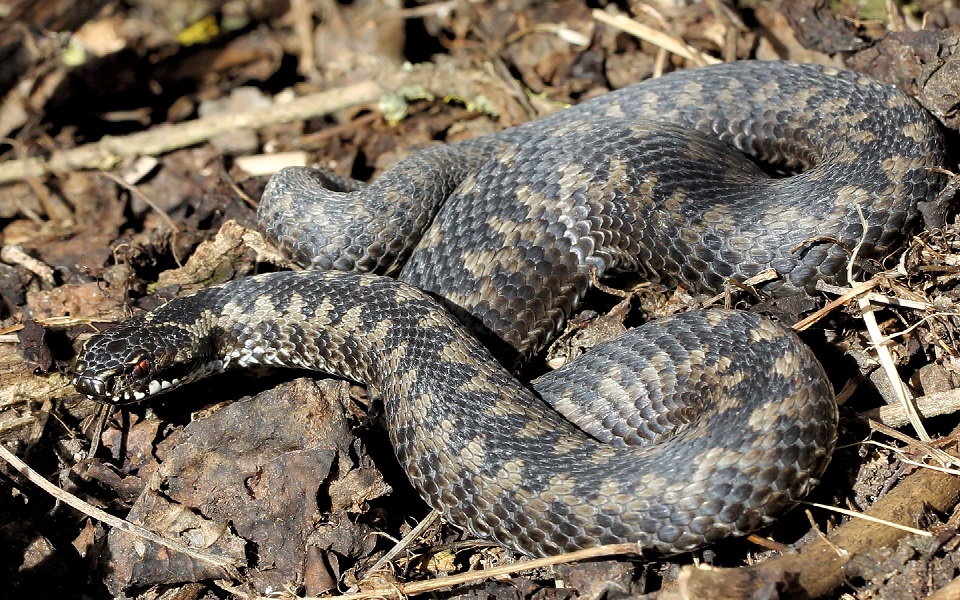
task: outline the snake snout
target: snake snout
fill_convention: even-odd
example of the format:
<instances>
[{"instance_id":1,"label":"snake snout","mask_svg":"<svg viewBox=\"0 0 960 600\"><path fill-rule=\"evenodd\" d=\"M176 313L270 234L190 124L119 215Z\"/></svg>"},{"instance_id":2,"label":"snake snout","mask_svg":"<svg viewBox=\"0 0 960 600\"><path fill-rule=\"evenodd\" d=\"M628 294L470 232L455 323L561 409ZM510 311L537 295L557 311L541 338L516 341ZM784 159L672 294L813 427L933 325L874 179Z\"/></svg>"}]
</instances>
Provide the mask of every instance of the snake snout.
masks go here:
<instances>
[{"instance_id":1,"label":"snake snout","mask_svg":"<svg viewBox=\"0 0 960 600\"><path fill-rule=\"evenodd\" d=\"M80 392L92 398L102 398L106 396L107 388L107 384L105 380L97 375L87 374L79 374L74 378L73 383L74 387Z\"/></svg>"}]
</instances>

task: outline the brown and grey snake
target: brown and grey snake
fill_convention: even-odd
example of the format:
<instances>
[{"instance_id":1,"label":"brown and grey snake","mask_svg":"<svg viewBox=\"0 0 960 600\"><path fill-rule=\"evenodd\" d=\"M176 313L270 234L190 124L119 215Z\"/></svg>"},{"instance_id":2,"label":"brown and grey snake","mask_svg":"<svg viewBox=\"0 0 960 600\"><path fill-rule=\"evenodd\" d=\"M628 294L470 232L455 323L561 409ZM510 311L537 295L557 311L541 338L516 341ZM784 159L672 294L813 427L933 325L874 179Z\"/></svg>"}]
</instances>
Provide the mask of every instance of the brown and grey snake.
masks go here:
<instances>
[{"instance_id":1,"label":"brown and grey snake","mask_svg":"<svg viewBox=\"0 0 960 600\"><path fill-rule=\"evenodd\" d=\"M541 555L606 543L636 542L643 551L675 554L766 525L816 485L835 445L837 412L831 385L811 351L789 330L764 317L741 311L692 311L634 329L526 387L501 365L527 359L553 339L596 279L628 271L652 281L711 293L772 267L780 276L761 290L775 296L813 293L817 280L845 283L851 248L862 261L881 258L919 224L917 205L943 188L944 143L933 120L904 93L856 73L811 65L747 62L683 71L613 92L528 124L460 143L433 145L398 163L369 186L319 170L287 169L272 177L259 207L262 227L291 257L316 269L253 276L175 300L89 340L77 364L75 386L86 395L108 402L135 401L224 369L259 364L302 367L363 382L384 404L390 440L404 469L425 500L458 526L522 552ZM494 354L474 336L501 341ZM863 263L858 261L848 272L857 277Z\"/></svg>"}]
</instances>

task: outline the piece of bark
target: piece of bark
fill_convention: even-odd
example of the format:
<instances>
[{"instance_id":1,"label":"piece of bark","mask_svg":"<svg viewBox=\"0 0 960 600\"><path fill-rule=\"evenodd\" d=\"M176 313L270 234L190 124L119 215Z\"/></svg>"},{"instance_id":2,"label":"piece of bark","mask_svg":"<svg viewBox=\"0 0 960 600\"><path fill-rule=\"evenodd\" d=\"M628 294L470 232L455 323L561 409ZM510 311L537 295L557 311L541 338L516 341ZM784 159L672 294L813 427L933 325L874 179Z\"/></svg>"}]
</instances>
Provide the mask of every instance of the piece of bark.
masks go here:
<instances>
[{"instance_id":1,"label":"piece of bark","mask_svg":"<svg viewBox=\"0 0 960 600\"><path fill-rule=\"evenodd\" d=\"M262 593L284 589L297 589L302 585L309 546L316 546L315 533L331 529L331 523L348 530L356 524L347 514L362 510L366 502L389 491L375 469L365 464L345 414L343 384L300 379L244 400L229 404L198 419L160 444L156 453L161 464L127 518L167 537L189 541L189 545L234 558L249 558L248 582ZM114 530L109 534L108 587L115 595L128 588L159 584L170 584L224 577L220 569ZM357 535L348 535L353 548L376 543L376 537L365 530ZM329 514L342 514L343 518L331 519Z\"/></svg>"}]
</instances>

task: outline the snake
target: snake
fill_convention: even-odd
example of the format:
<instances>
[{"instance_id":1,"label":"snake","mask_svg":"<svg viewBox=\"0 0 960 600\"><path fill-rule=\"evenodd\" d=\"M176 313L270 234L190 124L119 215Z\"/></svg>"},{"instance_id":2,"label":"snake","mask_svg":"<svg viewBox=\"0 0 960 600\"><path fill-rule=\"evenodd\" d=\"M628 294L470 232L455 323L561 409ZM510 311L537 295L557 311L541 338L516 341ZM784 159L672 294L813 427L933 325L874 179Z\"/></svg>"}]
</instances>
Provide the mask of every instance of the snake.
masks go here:
<instances>
[{"instance_id":1,"label":"snake","mask_svg":"<svg viewBox=\"0 0 960 600\"><path fill-rule=\"evenodd\" d=\"M525 554L543 556L605 544L628 543L647 556L683 553L765 526L802 499L821 479L836 443L838 412L832 384L812 350L786 325L747 310L701 309L650 321L525 385L513 373L557 337L596 282L625 273L652 284L714 294L772 268L777 275L754 289L769 298L816 294L817 281L843 285L867 273L921 224L917 206L943 189L944 141L934 120L907 94L856 72L815 64L745 61L677 71L590 99L545 117L486 136L426 146L398 162L368 184L316 168L289 167L272 176L257 209L261 230L289 257L308 269L253 275L181 297L89 338L77 359L73 383L79 392L108 404L142 400L226 369L268 365L307 369L362 383L382 403L388 438L404 471L426 503L465 531Z\"/></svg>"}]
</instances>

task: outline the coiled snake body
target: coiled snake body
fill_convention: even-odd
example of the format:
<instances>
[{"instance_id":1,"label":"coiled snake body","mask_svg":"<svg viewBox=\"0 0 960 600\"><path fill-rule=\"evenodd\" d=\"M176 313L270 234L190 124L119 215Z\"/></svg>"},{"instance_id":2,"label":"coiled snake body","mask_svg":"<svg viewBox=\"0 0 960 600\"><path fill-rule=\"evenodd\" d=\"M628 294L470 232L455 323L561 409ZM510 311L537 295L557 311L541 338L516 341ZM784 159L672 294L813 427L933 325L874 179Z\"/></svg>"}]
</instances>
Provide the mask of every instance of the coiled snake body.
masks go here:
<instances>
[{"instance_id":1,"label":"coiled snake body","mask_svg":"<svg viewBox=\"0 0 960 600\"><path fill-rule=\"evenodd\" d=\"M844 281L850 248L866 259L884 255L917 223L917 203L936 194L944 182L931 168L944 162L943 142L932 120L904 94L861 75L812 65L748 62L684 71L605 95L538 121L474 140L430 147L397 164L369 186L321 171L288 168L272 178L260 205L261 226L292 257L317 268L398 273L400 281L373 274L317 270L254 276L178 299L89 340L78 363L75 386L88 396L115 402L139 399L228 367L264 364L304 367L361 381L383 399L390 437L402 466L427 502L470 532L527 553L542 554L626 540L657 553L683 552L766 524L815 485L829 459L837 434L833 391L814 355L791 333L768 319L738 311L694 311L640 327L539 380L533 391L520 384L451 314L451 310L482 335L504 340L498 357L508 364L536 352L554 336L596 278L622 271L638 272L651 280L713 292L773 266L781 276L764 290L775 295L810 293L817 280Z\"/></svg>"}]
</instances>

